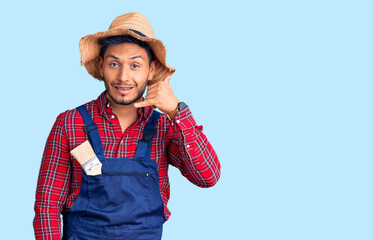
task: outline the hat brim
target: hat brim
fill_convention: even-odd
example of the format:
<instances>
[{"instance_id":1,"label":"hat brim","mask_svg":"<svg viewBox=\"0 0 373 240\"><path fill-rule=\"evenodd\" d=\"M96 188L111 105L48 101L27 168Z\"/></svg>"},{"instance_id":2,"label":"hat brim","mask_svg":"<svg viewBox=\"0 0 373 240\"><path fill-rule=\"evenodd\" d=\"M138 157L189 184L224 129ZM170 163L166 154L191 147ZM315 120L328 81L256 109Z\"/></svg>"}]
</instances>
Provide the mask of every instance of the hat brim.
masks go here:
<instances>
[{"instance_id":1,"label":"hat brim","mask_svg":"<svg viewBox=\"0 0 373 240\"><path fill-rule=\"evenodd\" d=\"M104 80L99 71L97 59L100 53L101 47L98 41L99 39L111 36L122 35L129 35L135 38L148 43L152 50L156 59L157 59L159 63L156 69L156 71L152 80L149 80L148 84L150 85L162 80L167 76L172 75L176 69L166 64L166 49L163 43L159 39L147 37L143 37L128 29L113 28L106 31L98 32L97 33L84 36L80 41L79 46L81 58L81 65L84 65L90 75L99 80Z\"/></svg>"}]
</instances>

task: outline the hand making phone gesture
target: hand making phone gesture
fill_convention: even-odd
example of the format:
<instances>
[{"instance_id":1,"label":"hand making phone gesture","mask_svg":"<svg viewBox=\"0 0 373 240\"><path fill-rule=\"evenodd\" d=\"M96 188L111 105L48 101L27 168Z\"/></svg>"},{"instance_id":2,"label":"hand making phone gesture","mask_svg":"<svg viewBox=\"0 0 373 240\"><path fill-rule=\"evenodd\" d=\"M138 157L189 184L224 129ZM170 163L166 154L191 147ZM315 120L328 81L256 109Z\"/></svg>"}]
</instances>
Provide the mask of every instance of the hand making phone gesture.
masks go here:
<instances>
[{"instance_id":1,"label":"hand making phone gesture","mask_svg":"<svg viewBox=\"0 0 373 240\"><path fill-rule=\"evenodd\" d=\"M148 86L147 90L147 94L144 101L136 103L133 105L137 108L149 106L155 106L161 111L165 113L169 113L176 109L179 102L179 101L174 94L171 87L170 88L169 82L172 76L168 76L163 79L163 80L149 86Z\"/></svg>"}]
</instances>

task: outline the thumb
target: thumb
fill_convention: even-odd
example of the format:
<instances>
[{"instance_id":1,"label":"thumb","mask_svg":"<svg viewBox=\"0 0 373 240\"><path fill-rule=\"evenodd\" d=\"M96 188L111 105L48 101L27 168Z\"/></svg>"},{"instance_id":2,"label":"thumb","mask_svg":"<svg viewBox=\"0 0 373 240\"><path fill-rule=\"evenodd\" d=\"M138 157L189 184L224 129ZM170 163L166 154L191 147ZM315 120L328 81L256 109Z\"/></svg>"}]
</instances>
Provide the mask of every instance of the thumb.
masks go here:
<instances>
[{"instance_id":1,"label":"thumb","mask_svg":"<svg viewBox=\"0 0 373 240\"><path fill-rule=\"evenodd\" d=\"M169 82L172 77L170 76L168 76L164 78L163 81L165 83L168 85L169 85Z\"/></svg>"}]
</instances>

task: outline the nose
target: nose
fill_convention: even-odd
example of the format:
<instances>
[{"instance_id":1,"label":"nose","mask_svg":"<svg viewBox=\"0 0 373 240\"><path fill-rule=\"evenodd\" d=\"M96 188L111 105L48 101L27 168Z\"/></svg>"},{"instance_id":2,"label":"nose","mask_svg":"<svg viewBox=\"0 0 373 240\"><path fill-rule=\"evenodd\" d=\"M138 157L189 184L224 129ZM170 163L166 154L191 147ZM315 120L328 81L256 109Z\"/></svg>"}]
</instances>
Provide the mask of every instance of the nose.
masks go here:
<instances>
[{"instance_id":1,"label":"nose","mask_svg":"<svg viewBox=\"0 0 373 240\"><path fill-rule=\"evenodd\" d=\"M118 80L125 82L125 81L129 81L130 79L130 70L124 67L120 68L118 75Z\"/></svg>"}]
</instances>

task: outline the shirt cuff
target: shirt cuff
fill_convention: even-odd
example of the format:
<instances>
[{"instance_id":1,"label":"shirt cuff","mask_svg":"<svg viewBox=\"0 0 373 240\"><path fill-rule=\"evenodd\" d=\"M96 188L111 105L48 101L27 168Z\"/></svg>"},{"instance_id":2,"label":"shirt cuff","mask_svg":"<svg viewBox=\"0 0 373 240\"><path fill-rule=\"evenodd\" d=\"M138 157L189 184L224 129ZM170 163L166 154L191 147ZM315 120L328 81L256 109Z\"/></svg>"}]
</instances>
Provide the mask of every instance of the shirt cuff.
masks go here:
<instances>
[{"instance_id":1,"label":"shirt cuff","mask_svg":"<svg viewBox=\"0 0 373 240\"><path fill-rule=\"evenodd\" d=\"M194 118L188 106L181 110L177 113L172 121L172 125L175 131L177 132L185 130L192 128L196 126L196 123Z\"/></svg>"}]
</instances>

